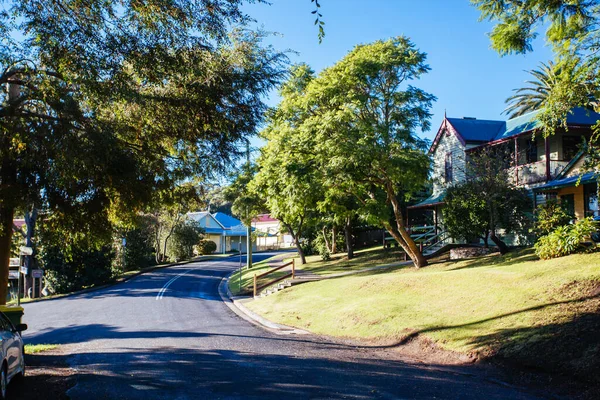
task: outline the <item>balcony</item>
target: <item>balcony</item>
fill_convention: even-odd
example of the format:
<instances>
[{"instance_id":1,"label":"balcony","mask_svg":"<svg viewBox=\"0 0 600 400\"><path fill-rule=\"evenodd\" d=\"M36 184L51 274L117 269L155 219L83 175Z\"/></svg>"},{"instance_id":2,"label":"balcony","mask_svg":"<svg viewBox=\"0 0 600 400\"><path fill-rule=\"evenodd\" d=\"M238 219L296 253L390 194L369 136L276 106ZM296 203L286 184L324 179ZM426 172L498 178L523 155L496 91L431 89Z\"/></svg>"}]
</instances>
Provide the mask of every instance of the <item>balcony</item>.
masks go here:
<instances>
[{"instance_id":1,"label":"balcony","mask_svg":"<svg viewBox=\"0 0 600 400\"><path fill-rule=\"evenodd\" d=\"M519 186L529 185L539 183L546 182L546 160L542 160L537 162L516 166L517 172L515 174L515 167L509 168L509 176L513 183ZM569 161L555 160L550 160L550 179L553 179L568 165Z\"/></svg>"}]
</instances>

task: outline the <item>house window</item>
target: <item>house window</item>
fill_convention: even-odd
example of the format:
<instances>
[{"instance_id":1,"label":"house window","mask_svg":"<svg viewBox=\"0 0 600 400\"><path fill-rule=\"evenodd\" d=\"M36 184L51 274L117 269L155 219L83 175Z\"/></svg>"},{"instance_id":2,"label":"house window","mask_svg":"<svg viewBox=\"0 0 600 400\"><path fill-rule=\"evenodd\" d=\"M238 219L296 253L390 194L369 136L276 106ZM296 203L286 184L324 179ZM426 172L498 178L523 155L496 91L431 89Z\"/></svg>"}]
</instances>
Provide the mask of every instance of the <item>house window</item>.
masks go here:
<instances>
[{"instance_id":1,"label":"house window","mask_svg":"<svg viewBox=\"0 0 600 400\"><path fill-rule=\"evenodd\" d=\"M534 163L538 161L537 141L528 140L527 142L526 151L526 164L529 164Z\"/></svg>"},{"instance_id":2,"label":"house window","mask_svg":"<svg viewBox=\"0 0 600 400\"><path fill-rule=\"evenodd\" d=\"M452 152L447 152L445 158L445 182L448 183L452 182L453 177L452 172Z\"/></svg>"}]
</instances>

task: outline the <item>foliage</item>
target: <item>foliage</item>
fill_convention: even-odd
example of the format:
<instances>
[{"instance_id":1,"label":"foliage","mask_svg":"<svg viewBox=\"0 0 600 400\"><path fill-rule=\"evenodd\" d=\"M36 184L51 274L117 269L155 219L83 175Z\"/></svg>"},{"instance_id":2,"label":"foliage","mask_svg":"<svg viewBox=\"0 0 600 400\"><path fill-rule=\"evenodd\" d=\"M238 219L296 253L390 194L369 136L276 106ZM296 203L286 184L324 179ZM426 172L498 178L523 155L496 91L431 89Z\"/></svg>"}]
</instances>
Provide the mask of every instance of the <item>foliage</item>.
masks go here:
<instances>
[{"instance_id":1,"label":"foliage","mask_svg":"<svg viewBox=\"0 0 600 400\"><path fill-rule=\"evenodd\" d=\"M568 225L560 226L550 233L539 238L535 245L535 249L536 255L542 259L547 259L565 256L585 249L584 242L588 241L591 235L598 230L598 224L591 218L586 218L576 222L572 225Z\"/></svg>"},{"instance_id":2,"label":"foliage","mask_svg":"<svg viewBox=\"0 0 600 400\"><path fill-rule=\"evenodd\" d=\"M124 253L124 270L134 270L147 267L155 264L154 233L154 219L147 215L143 215L136 218L136 227L127 231L122 237L127 241L124 250L121 243L120 251Z\"/></svg>"},{"instance_id":3,"label":"foliage","mask_svg":"<svg viewBox=\"0 0 600 400\"><path fill-rule=\"evenodd\" d=\"M488 209L485 200L479 194L477 182L467 181L461 184L451 187L447 189L444 206L442 210L444 225L451 237L464 240L469 242L476 238L482 239L486 245L489 234L489 219L487 213Z\"/></svg>"},{"instance_id":4,"label":"foliage","mask_svg":"<svg viewBox=\"0 0 600 400\"><path fill-rule=\"evenodd\" d=\"M371 44L357 46L335 65L323 71L307 88L306 108L311 112L302 127L304 137L316 137L316 149L321 167L324 172L324 187L335 189L337 193L351 195L360 205L360 214L366 219L384 226L405 249L417 266L426 266L426 261L406 230L406 223L402 214L402 204L424 185L428 176L430 160L425 151L427 144L416 136L417 129L426 130L430 128L430 109L435 97L411 85L411 81L416 80L429 71L425 53L419 51L407 37L397 37L384 41L377 41ZM391 218L390 205L393 213Z\"/></svg>"},{"instance_id":5,"label":"foliage","mask_svg":"<svg viewBox=\"0 0 600 400\"><path fill-rule=\"evenodd\" d=\"M167 250L167 255L170 260L178 261L191 259L193 256L194 248L200 241L202 230L197 223L187 220L189 221L179 222L174 228L171 239L168 243Z\"/></svg>"},{"instance_id":6,"label":"foliage","mask_svg":"<svg viewBox=\"0 0 600 400\"><path fill-rule=\"evenodd\" d=\"M242 26L250 19L240 10L243 0L204 1L175 2L168 0L141 2L91 0L83 2L10 1L4 3L5 12L0 13L0 82L1 86L0 159L0 302L6 287L8 255L12 232L10 226L16 209L31 204L42 204L65 229L84 229L87 224L102 226L108 220L126 223L149 203L156 192L169 190L191 175L206 177L223 170L238 154L238 144L254 133L266 107L261 98L282 78L285 56L261 44L264 34L231 27Z\"/></svg>"},{"instance_id":7,"label":"foliage","mask_svg":"<svg viewBox=\"0 0 600 400\"><path fill-rule=\"evenodd\" d=\"M572 218L564 206L560 203L554 200L550 200L543 204L538 206L535 212L535 232L537 236L544 236L552 232L559 227L564 226L569 224Z\"/></svg>"},{"instance_id":8,"label":"foliage","mask_svg":"<svg viewBox=\"0 0 600 400\"><path fill-rule=\"evenodd\" d=\"M304 248L300 243L304 232L312 223L317 210L317 203L322 195L321 183L322 179L313 149L316 145L314 138L301 135L298 126L307 115L302 106L304 92L308 84L314 77L313 71L306 65L296 65L290 70L289 79L280 89L282 100L276 109L268 114L267 125L260 136L268 141L262 149L257 162L258 171L249 185L249 190L261 198L273 217L278 219L294 239L303 264L305 263Z\"/></svg>"},{"instance_id":9,"label":"foliage","mask_svg":"<svg viewBox=\"0 0 600 400\"><path fill-rule=\"evenodd\" d=\"M468 185L469 189L464 192L464 196L461 201L467 206L473 204L477 205L472 214L468 214L468 210L463 210L461 214L470 218L469 224L480 227L483 221L487 221L486 232L503 255L508 251L508 247L501 238L497 237L498 230L503 229L505 233L516 233L521 234L528 231L531 220L532 205L525 189L515 187L509 175L509 167L512 163L511 151L499 145L492 147L487 147L469 154L465 172L467 183L459 184L458 186Z\"/></svg>"},{"instance_id":10,"label":"foliage","mask_svg":"<svg viewBox=\"0 0 600 400\"><path fill-rule=\"evenodd\" d=\"M60 234L51 234L47 232L42 236L43 244L40 253L40 261L45 271L46 284L54 293L66 293L110 281L115 276L112 267L115 254L111 244L91 241L78 235L66 237Z\"/></svg>"},{"instance_id":11,"label":"foliage","mask_svg":"<svg viewBox=\"0 0 600 400\"><path fill-rule=\"evenodd\" d=\"M217 246L215 242L210 240L200 240L200 241L197 245L198 253L201 255L208 255L213 253L217 250Z\"/></svg>"},{"instance_id":12,"label":"foliage","mask_svg":"<svg viewBox=\"0 0 600 400\"><path fill-rule=\"evenodd\" d=\"M224 199L232 204L231 209L232 213L240 219L246 226L250 226L253 218L265 211L265 203L261 196L250 188L249 184L257 173L258 169L255 164L246 163L234 178L233 182L224 190Z\"/></svg>"}]
</instances>

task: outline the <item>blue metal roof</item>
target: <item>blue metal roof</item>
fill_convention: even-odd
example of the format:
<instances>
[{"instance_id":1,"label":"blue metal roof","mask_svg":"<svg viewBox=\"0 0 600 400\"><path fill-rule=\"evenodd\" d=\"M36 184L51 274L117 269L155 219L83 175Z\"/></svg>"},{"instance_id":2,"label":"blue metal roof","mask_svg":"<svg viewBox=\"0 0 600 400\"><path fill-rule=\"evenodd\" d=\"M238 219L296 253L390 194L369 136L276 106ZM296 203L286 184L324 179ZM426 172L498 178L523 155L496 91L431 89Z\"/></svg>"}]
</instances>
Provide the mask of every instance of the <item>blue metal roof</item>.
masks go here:
<instances>
[{"instance_id":1,"label":"blue metal roof","mask_svg":"<svg viewBox=\"0 0 600 400\"><path fill-rule=\"evenodd\" d=\"M408 207L409 209L422 208L430 207L436 205L443 204L446 195L446 191L445 190L441 192L436 194L432 194L430 197L423 201L417 204Z\"/></svg>"},{"instance_id":2,"label":"blue metal roof","mask_svg":"<svg viewBox=\"0 0 600 400\"><path fill-rule=\"evenodd\" d=\"M450 123L458 132L466 142L487 142L493 140L501 130L505 128L505 121L486 120L482 120L471 118L446 118Z\"/></svg>"},{"instance_id":3,"label":"blue metal roof","mask_svg":"<svg viewBox=\"0 0 600 400\"><path fill-rule=\"evenodd\" d=\"M598 177L597 173L593 172L589 172L582 175L578 175L550 181L542 186L532 189L535 191L544 191L566 187L573 186L577 184L583 184L592 183L597 181Z\"/></svg>"},{"instance_id":4,"label":"blue metal roof","mask_svg":"<svg viewBox=\"0 0 600 400\"><path fill-rule=\"evenodd\" d=\"M226 228L230 228L242 225L241 221L233 217L228 215L221 212L216 212L218 213L213 214L214 218Z\"/></svg>"},{"instance_id":5,"label":"blue metal roof","mask_svg":"<svg viewBox=\"0 0 600 400\"><path fill-rule=\"evenodd\" d=\"M480 120L472 118L446 118L466 142L490 142L510 138L525 132L530 131L539 127L540 123L536 116L541 112L537 110L506 121L486 120ZM574 126L590 126L596 124L600 119L600 114L580 107L581 108L575 108L567 115L567 125Z\"/></svg>"}]
</instances>

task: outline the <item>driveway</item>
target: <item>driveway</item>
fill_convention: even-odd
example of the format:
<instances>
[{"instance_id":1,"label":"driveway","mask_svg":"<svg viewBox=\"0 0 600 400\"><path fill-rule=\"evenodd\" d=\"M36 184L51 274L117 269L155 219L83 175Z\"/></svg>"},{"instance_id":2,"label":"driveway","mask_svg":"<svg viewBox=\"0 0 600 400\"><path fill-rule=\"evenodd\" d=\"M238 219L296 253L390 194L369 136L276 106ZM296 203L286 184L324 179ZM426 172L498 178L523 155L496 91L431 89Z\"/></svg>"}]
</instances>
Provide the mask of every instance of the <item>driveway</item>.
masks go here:
<instances>
[{"instance_id":1,"label":"driveway","mask_svg":"<svg viewBox=\"0 0 600 400\"><path fill-rule=\"evenodd\" d=\"M339 343L313 335L278 335L255 326L236 315L222 301L218 293L218 285L223 278L239 266L239 258L200 262L156 270L115 286L84 294L25 305L25 320L30 327L24 336L27 343L58 343L69 354L68 362L76 371L76 384L68 393L71 399L291 399L319 399L336 398L359 399L530 399L539 398L528 392L502 383L480 368L427 365L401 359L388 350L372 350ZM274 253L261 253L253 256L255 262L271 257Z\"/></svg>"}]
</instances>

